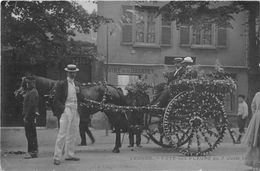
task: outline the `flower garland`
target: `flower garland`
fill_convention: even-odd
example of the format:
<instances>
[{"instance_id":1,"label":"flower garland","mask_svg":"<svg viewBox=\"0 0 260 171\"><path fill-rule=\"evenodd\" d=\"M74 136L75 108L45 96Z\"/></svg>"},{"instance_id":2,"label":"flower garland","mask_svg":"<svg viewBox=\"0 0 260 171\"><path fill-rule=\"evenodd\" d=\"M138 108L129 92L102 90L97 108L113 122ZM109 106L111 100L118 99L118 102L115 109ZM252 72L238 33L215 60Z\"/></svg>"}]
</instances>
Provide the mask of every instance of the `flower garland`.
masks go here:
<instances>
[{"instance_id":1,"label":"flower garland","mask_svg":"<svg viewBox=\"0 0 260 171\"><path fill-rule=\"evenodd\" d=\"M157 114L164 112L165 108L160 108L153 106L142 106L138 107L134 106L122 106L111 104L99 102L88 99L85 98L83 103L82 101L81 105L82 105L92 109L99 109L100 111L107 112L115 112L123 114L123 113L128 112L139 112L143 113L148 112L159 113Z\"/></svg>"},{"instance_id":2,"label":"flower garland","mask_svg":"<svg viewBox=\"0 0 260 171\"><path fill-rule=\"evenodd\" d=\"M192 90L201 92L206 91L211 92L217 96L220 97L228 93L232 92L236 89L236 85L234 80L229 77L229 78L224 79L220 80L209 79L201 78L191 79L187 79L177 80L170 83L169 87L173 97L177 94L181 92L188 91Z\"/></svg>"}]
</instances>

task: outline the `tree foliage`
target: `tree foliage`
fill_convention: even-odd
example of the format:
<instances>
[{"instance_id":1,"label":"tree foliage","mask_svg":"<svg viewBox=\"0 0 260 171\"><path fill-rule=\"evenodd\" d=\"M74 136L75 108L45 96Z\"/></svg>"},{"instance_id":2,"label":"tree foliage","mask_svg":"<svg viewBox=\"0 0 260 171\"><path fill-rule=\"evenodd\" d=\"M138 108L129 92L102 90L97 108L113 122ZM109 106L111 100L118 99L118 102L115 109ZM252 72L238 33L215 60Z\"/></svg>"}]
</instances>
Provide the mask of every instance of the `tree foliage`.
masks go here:
<instances>
[{"instance_id":1,"label":"tree foliage","mask_svg":"<svg viewBox=\"0 0 260 171\"><path fill-rule=\"evenodd\" d=\"M231 3L227 4L224 2L225 5L221 5L223 4L223 2L201 1L171 1L160 9L160 12L166 20L175 20L177 25L177 26L182 25L186 25L201 26L207 23L211 24L214 23L220 26L231 27L230 21L234 19L232 15L234 13L238 13L240 9L236 6L232 5Z\"/></svg>"},{"instance_id":2,"label":"tree foliage","mask_svg":"<svg viewBox=\"0 0 260 171\"><path fill-rule=\"evenodd\" d=\"M70 1L1 1L1 11L2 15L1 19L2 31L2 47L11 47L20 58L24 58L24 60L28 60L30 56L43 61L54 62L65 55L70 53L71 47L70 39L71 41L75 35L75 31L82 33L88 33L92 29L96 30L102 22L110 21L104 17L98 16L95 11L89 15L82 6L73 1L69 2Z\"/></svg>"},{"instance_id":3,"label":"tree foliage","mask_svg":"<svg viewBox=\"0 0 260 171\"><path fill-rule=\"evenodd\" d=\"M176 21L177 26L182 25L191 25L200 28L207 23L211 24L213 23L219 26L223 27L232 27L231 21L234 20L233 15L244 11L247 15L247 19L246 23L248 27L248 57L247 61L248 65L248 86L248 93L249 103L256 91L259 91L259 77L260 73L259 64L260 60L259 59L260 52L259 37L256 32L256 20L259 15L259 1L225 1L220 2L216 1L171 1L162 7L159 12L165 20Z\"/></svg>"}]
</instances>

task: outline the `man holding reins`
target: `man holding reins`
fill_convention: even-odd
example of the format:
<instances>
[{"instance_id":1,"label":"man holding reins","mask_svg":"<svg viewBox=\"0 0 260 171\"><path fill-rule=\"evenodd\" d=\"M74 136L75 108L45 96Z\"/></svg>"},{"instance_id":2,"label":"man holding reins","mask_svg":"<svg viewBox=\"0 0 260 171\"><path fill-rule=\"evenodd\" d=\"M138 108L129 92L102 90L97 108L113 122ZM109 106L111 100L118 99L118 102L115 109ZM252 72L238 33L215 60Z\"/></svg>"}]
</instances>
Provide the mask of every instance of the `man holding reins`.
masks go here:
<instances>
[{"instance_id":1,"label":"man holding reins","mask_svg":"<svg viewBox=\"0 0 260 171\"><path fill-rule=\"evenodd\" d=\"M36 158L38 157L38 145L36 127L36 116L39 115L39 111L38 107L39 97L38 92L35 87L35 79L32 77L27 77L26 80L27 81L26 84L27 91L24 98L23 105L23 110L22 115L23 113L23 118L25 130L26 137L28 142L28 152L25 157L25 159Z\"/></svg>"}]
</instances>

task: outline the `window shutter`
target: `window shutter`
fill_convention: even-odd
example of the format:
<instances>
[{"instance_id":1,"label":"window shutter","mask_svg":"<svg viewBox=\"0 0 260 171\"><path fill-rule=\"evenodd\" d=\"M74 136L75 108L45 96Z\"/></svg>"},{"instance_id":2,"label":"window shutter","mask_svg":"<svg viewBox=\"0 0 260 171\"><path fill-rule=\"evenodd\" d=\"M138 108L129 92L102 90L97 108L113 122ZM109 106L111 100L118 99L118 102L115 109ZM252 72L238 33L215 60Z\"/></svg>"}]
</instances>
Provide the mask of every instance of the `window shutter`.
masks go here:
<instances>
[{"instance_id":1,"label":"window shutter","mask_svg":"<svg viewBox=\"0 0 260 171\"><path fill-rule=\"evenodd\" d=\"M227 32L226 28L218 28L217 31L217 47L222 48L228 47L227 46Z\"/></svg>"},{"instance_id":2,"label":"window shutter","mask_svg":"<svg viewBox=\"0 0 260 171\"><path fill-rule=\"evenodd\" d=\"M180 29L180 46L190 46L190 27L188 26L181 26Z\"/></svg>"},{"instance_id":3,"label":"window shutter","mask_svg":"<svg viewBox=\"0 0 260 171\"><path fill-rule=\"evenodd\" d=\"M171 22L166 22L162 20L161 35L161 45L164 46L170 46L172 42L172 31Z\"/></svg>"},{"instance_id":4,"label":"window shutter","mask_svg":"<svg viewBox=\"0 0 260 171\"><path fill-rule=\"evenodd\" d=\"M133 11L133 6L125 5L123 5L122 8L122 13L121 20L123 24L122 27L122 43L126 44L130 44L132 43L132 39L133 35L132 37L133 27L133 16L132 9Z\"/></svg>"}]
</instances>

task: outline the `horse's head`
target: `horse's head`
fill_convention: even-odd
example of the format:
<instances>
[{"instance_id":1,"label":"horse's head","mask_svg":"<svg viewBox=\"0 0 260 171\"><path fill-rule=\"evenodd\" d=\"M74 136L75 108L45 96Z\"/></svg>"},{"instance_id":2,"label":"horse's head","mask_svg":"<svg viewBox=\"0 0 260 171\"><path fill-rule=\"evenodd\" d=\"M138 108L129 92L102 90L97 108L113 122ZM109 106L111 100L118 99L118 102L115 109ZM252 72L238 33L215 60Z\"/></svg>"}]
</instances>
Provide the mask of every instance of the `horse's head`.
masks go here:
<instances>
[{"instance_id":1,"label":"horse's head","mask_svg":"<svg viewBox=\"0 0 260 171\"><path fill-rule=\"evenodd\" d=\"M22 77L20 81L21 81L20 86L17 90L14 91L15 98L18 100L23 99L24 95L25 97L27 86L26 87L27 82L26 77Z\"/></svg>"}]
</instances>

